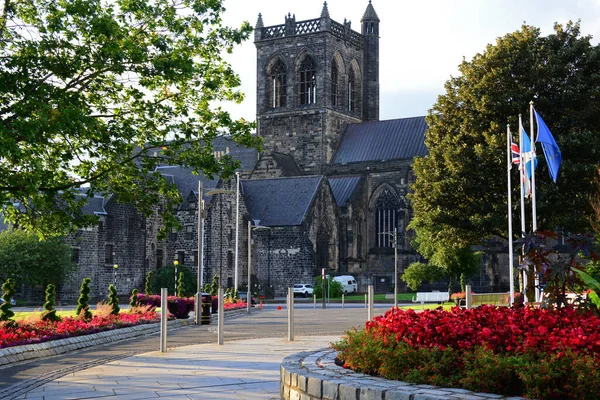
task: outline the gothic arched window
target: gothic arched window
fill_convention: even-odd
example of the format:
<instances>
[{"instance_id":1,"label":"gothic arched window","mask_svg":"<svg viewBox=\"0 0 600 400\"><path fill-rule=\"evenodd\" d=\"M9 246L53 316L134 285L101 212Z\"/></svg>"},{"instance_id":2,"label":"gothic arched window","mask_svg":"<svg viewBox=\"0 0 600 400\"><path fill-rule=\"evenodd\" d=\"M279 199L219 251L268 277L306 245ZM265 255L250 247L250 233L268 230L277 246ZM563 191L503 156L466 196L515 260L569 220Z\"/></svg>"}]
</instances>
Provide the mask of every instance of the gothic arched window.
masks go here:
<instances>
[{"instance_id":1,"label":"gothic arched window","mask_svg":"<svg viewBox=\"0 0 600 400\"><path fill-rule=\"evenodd\" d=\"M331 98L332 106L337 106L338 104L338 79L339 77L338 70L336 62L333 62L331 70Z\"/></svg>"},{"instance_id":2,"label":"gothic arched window","mask_svg":"<svg viewBox=\"0 0 600 400\"><path fill-rule=\"evenodd\" d=\"M401 205L396 196L388 189L384 189L377 200L375 208L375 227L376 237L375 239L376 247L393 247L393 231L398 228L398 223Z\"/></svg>"},{"instance_id":3,"label":"gothic arched window","mask_svg":"<svg viewBox=\"0 0 600 400\"><path fill-rule=\"evenodd\" d=\"M271 76L271 105L273 108L282 107L286 107L286 68L282 60L280 58L271 68L270 74Z\"/></svg>"},{"instance_id":4,"label":"gothic arched window","mask_svg":"<svg viewBox=\"0 0 600 400\"><path fill-rule=\"evenodd\" d=\"M355 111L356 103L356 80L354 72L351 68L350 71L348 78L348 109L351 113Z\"/></svg>"},{"instance_id":5,"label":"gothic arched window","mask_svg":"<svg viewBox=\"0 0 600 400\"><path fill-rule=\"evenodd\" d=\"M300 89L299 93L300 99L299 103L302 105L309 104L316 104L316 72L314 63L311 57L306 56L300 65L299 72L299 77Z\"/></svg>"}]
</instances>

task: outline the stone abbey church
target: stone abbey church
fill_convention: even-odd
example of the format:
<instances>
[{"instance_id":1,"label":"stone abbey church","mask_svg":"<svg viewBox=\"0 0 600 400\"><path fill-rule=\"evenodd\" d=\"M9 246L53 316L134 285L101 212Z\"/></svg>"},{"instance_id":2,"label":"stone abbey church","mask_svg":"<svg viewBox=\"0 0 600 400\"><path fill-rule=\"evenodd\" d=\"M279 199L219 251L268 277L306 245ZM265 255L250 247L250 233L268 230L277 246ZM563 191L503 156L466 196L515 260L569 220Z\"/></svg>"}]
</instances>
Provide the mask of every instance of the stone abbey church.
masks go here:
<instances>
[{"instance_id":1,"label":"stone abbey church","mask_svg":"<svg viewBox=\"0 0 600 400\"><path fill-rule=\"evenodd\" d=\"M100 216L101 223L93 229L82 230L68 237L78 266L77 276L61 288L61 300L76 300L79 285L84 277L92 278L92 297L102 298L114 277L113 265L118 263L117 288L121 296L135 288L143 289L146 272L173 265L174 259L198 271L198 210L199 201L198 180L202 180L203 198L206 205L203 282L210 282L216 275L225 287L233 287L236 281L236 253L239 288L245 288L248 280L248 222L252 224L251 264L252 288L262 294L282 296L293 283L312 283L323 269L330 275L353 275L357 279L360 292L373 283L377 292L394 291L394 247L391 233L397 229L399 275L411 263L421 258L410 246L410 235L404 230L411 217L411 208L406 196L414 179L411 167L414 157L427 155L424 139L427 126L424 117L379 121L379 18L370 0L356 31L348 20L340 23L331 18L325 2L318 18L298 22L290 13L282 25L267 25L260 14L253 34L257 52L257 134L263 138L263 152L240 147L224 136L214 142L215 156L228 154L240 161L239 209L236 213L236 195L226 193L205 196L213 188L236 192L237 181L210 180L180 167L161 166L160 172L178 187L184 202L175 210L165 210L158 205L156 217L143 218L130 206L110 197L97 197L90 200L86 211ZM503 265L496 255L484 257L480 274L472 281L475 290L495 290L508 284L494 265ZM175 212L182 226L181 230L171 231L165 240L156 239L163 212ZM400 280L400 290L407 288Z\"/></svg>"}]
</instances>

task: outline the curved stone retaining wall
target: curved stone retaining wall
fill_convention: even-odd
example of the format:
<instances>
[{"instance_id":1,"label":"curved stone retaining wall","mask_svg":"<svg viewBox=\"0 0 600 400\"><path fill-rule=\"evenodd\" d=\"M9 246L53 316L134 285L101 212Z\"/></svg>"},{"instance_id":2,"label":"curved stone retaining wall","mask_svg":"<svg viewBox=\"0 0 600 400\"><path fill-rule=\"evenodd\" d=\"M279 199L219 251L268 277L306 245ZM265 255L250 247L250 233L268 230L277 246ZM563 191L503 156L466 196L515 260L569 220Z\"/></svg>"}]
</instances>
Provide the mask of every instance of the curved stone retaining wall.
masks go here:
<instances>
[{"instance_id":1,"label":"curved stone retaining wall","mask_svg":"<svg viewBox=\"0 0 600 400\"><path fill-rule=\"evenodd\" d=\"M286 357L281 364L280 384L281 388L281 399L288 400L300 399L305 400L406 400L444 400L451 399L455 400L524 399L520 397L513 397L507 398L496 394L477 393L462 389L454 389L438 388L433 386L412 384L398 381L393 381L354 372L337 366L334 361L337 351L329 349L319 351L298 353Z\"/></svg>"}]
</instances>

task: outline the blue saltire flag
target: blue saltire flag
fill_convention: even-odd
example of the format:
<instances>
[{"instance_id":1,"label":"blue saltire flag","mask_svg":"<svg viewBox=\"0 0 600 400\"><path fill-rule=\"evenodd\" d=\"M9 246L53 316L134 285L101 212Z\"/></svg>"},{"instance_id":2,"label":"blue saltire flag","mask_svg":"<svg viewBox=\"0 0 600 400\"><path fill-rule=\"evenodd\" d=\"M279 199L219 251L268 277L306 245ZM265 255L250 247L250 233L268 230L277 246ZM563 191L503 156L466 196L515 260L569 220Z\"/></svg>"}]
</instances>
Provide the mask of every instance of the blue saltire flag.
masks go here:
<instances>
[{"instance_id":1,"label":"blue saltire flag","mask_svg":"<svg viewBox=\"0 0 600 400\"><path fill-rule=\"evenodd\" d=\"M522 179L524 183L524 193L526 197L531 197L531 187L530 183L532 174L532 164L531 160L534 159L533 165L533 169L537 168L538 161L534 154L531 150L531 142L529 137L524 128L521 128L521 138L523 142L521 145L522 155L526 173L522 173Z\"/></svg>"},{"instance_id":2,"label":"blue saltire flag","mask_svg":"<svg viewBox=\"0 0 600 400\"><path fill-rule=\"evenodd\" d=\"M538 131L537 142L542 143L542 146L548 167L550 176L556 184L557 178L562 156L559 148L550 131L541 117L535 109L534 111L537 121Z\"/></svg>"}]
</instances>

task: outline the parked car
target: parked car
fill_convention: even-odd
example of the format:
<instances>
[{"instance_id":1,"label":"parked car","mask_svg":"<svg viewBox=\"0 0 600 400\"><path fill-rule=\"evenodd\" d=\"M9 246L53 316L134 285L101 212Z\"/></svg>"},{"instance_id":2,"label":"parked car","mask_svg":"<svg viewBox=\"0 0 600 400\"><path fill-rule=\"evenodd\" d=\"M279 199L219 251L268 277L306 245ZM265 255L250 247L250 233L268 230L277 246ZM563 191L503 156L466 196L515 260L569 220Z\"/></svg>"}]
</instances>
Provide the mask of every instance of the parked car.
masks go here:
<instances>
[{"instance_id":1,"label":"parked car","mask_svg":"<svg viewBox=\"0 0 600 400\"><path fill-rule=\"evenodd\" d=\"M342 276L337 276L333 278L333 280L338 282L342 285L343 293L346 294L353 293L357 292L357 283L354 277L349 275L344 275Z\"/></svg>"},{"instance_id":2,"label":"parked car","mask_svg":"<svg viewBox=\"0 0 600 400\"><path fill-rule=\"evenodd\" d=\"M247 301L247 292L243 291L238 291L238 295L239 299L245 302ZM256 300L252 295L251 297L251 306L255 306L256 302Z\"/></svg>"},{"instance_id":3,"label":"parked car","mask_svg":"<svg viewBox=\"0 0 600 400\"><path fill-rule=\"evenodd\" d=\"M313 294L314 288L312 284L295 284L293 287L294 296L301 296L305 297L312 296Z\"/></svg>"}]
</instances>

